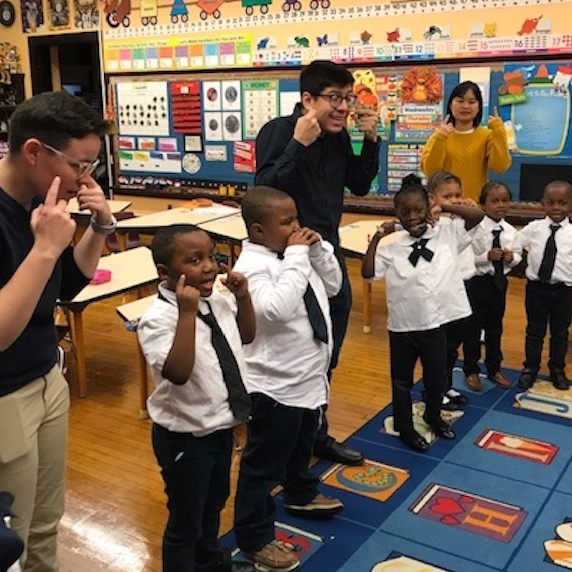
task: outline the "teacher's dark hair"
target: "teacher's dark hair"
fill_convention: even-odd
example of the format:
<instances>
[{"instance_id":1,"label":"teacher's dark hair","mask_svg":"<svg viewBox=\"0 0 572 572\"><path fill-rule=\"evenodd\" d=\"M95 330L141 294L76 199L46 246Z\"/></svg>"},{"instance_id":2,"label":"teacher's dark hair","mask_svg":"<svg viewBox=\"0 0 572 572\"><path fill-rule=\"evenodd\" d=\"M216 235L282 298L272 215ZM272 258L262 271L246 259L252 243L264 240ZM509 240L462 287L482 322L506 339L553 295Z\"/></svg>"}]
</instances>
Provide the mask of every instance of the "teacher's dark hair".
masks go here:
<instances>
[{"instance_id":1,"label":"teacher's dark hair","mask_svg":"<svg viewBox=\"0 0 572 572\"><path fill-rule=\"evenodd\" d=\"M479 87L476 83L470 81L466 81L457 85L450 94L447 105L446 115L449 115L450 121L455 126L455 120L451 111L451 105L454 98L459 97L464 97L467 92L471 90L474 94L479 104L479 110L473 121L473 127L477 127L481 122L483 115L483 99L481 91Z\"/></svg>"}]
</instances>

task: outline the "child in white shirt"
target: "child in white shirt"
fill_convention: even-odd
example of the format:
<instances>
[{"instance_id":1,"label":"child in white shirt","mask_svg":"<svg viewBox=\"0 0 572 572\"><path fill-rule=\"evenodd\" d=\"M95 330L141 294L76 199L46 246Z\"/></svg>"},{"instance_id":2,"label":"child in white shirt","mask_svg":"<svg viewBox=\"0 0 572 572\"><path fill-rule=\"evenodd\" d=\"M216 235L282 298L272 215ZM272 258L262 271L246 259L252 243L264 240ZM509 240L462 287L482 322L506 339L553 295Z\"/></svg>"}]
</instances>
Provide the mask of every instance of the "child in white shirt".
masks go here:
<instances>
[{"instance_id":1,"label":"child in white shirt","mask_svg":"<svg viewBox=\"0 0 572 572\"><path fill-rule=\"evenodd\" d=\"M363 278L386 279L394 421L394 427L406 445L420 451L426 450L430 444L413 428L411 392L416 361L420 357L423 367L423 378L426 391L426 406L424 420L437 435L447 439L455 439L454 431L441 417L440 410L445 388L446 342L446 324L470 315L471 311L461 276L456 262L458 253L465 243L467 230L477 225L483 217L482 211L462 205L444 204L430 213L428 194L418 181L408 185L407 181L394 198L396 214L404 230L398 231L393 241L380 244L380 240L392 230L391 225L385 225L373 236L362 265ZM432 227L430 221L442 210L465 218L452 221L437 221Z\"/></svg>"},{"instance_id":2,"label":"child in white shirt","mask_svg":"<svg viewBox=\"0 0 572 572\"><path fill-rule=\"evenodd\" d=\"M447 346L447 361L446 368L447 380L445 392L441 408L447 410L457 410L468 403L468 398L453 387L453 369L458 356L458 349L462 344L464 349L464 344L468 329L470 316L462 319L453 321L446 326ZM444 171L439 171L429 178L427 188L431 205L441 206L446 204L463 205L477 208L476 203L472 200L464 197L461 180L454 174ZM457 263L466 288L468 282L476 275L475 254L471 244L475 244L476 236L478 228L476 227L470 235L470 240L466 240L462 249L458 252ZM471 383L475 380L480 383L477 373L478 369L468 370L464 363L464 372L470 388L475 389ZM472 313L473 305L469 291L467 291Z\"/></svg>"},{"instance_id":3,"label":"child in white shirt","mask_svg":"<svg viewBox=\"0 0 572 572\"><path fill-rule=\"evenodd\" d=\"M164 572L194 572L200 571L233 572L239 564L230 563L230 552L220 545L218 539L220 513L229 495L233 427L250 417L250 401L242 382L247 377L242 347L254 339L255 321L247 281L243 275L232 271L222 281L231 292L224 295L214 286L219 269L214 241L206 232L190 225L175 225L160 229L154 237L151 248L161 282L157 299L141 318L138 328L138 337L144 354L152 369L156 387L148 401L148 412L153 421L152 436L153 447L162 475L168 500L169 518L164 532L162 558Z\"/></svg>"},{"instance_id":4,"label":"child in white shirt","mask_svg":"<svg viewBox=\"0 0 572 572\"><path fill-rule=\"evenodd\" d=\"M550 324L550 355L548 364L551 381L556 389L565 390L570 386L565 373L566 357L568 349L568 332L571 321L572 309L572 226L569 219L572 208L572 186L569 182L557 180L547 184L543 191L542 204L547 216L543 219L530 222L517 234L513 247L515 254L521 254L524 248L528 252L526 273L527 281L525 299L527 318L524 367L519 378L518 385L524 389L530 388L535 381L540 365L543 341L548 323Z\"/></svg>"},{"instance_id":5,"label":"child in white shirt","mask_svg":"<svg viewBox=\"0 0 572 572\"><path fill-rule=\"evenodd\" d=\"M483 252L475 256L476 275L467 282L467 289L473 310L473 316L468 320L464 345L464 371L479 372L479 362L481 355L481 331L484 330L485 362L488 379L503 389L510 389L511 383L500 368L503 357L501 346L508 280L506 274L521 261L521 256L512 252L512 245L517 233L516 229L505 220L511 202L511 191L504 183L492 181L484 185L479 198L479 202L486 215L480 224L480 237L486 246ZM477 383L472 386L477 390L482 386L477 374Z\"/></svg>"},{"instance_id":6,"label":"child in white shirt","mask_svg":"<svg viewBox=\"0 0 572 572\"><path fill-rule=\"evenodd\" d=\"M328 299L338 293L342 282L342 273L331 244L325 242L314 230L299 227L295 202L288 194L270 187L258 186L248 190L242 202L242 212L249 236L234 267L248 278L257 324L257 332L253 343L244 348L248 371L246 386L253 403L252 419L248 426L248 438L241 464L235 506L235 534L238 545L255 563L271 569L294 570L300 563L288 546L276 540L274 527L275 507L271 492L277 484L284 483L284 509L298 516L331 516L343 509L342 502L318 493L319 478L308 469L323 408L328 399L328 371L333 345Z\"/></svg>"}]
</instances>

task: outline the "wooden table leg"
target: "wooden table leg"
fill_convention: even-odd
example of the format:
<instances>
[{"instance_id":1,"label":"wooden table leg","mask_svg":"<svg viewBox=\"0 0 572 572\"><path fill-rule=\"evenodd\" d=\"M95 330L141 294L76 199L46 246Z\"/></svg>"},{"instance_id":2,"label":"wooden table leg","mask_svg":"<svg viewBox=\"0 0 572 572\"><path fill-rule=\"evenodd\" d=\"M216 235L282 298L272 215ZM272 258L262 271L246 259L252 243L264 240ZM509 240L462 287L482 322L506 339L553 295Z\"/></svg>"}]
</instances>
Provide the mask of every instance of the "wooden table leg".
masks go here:
<instances>
[{"instance_id":1,"label":"wooden table leg","mask_svg":"<svg viewBox=\"0 0 572 572\"><path fill-rule=\"evenodd\" d=\"M121 251L123 252L127 250L127 233L122 233L116 232L117 240L118 243Z\"/></svg>"},{"instance_id":2,"label":"wooden table leg","mask_svg":"<svg viewBox=\"0 0 572 572\"><path fill-rule=\"evenodd\" d=\"M72 319L71 328L73 346L74 346L77 365L78 384L79 390L79 396L83 398L87 397L87 375L85 349L83 326L83 317L82 313L84 308L71 308Z\"/></svg>"},{"instance_id":3,"label":"wooden table leg","mask_svg":"<svg viewBox=\"0 0 572 572\"><path fill-rule=\"evenodd\" d=\"M371 281L364 279L362 280L363 288L363 333L371 333L371 298L372 292Z\"/></svg>"},{"instance_id":4,"label":"wooden table leg","mask_svg":"<svg viewBox=\"0 0 572 572\"><path fill-rule=\"evenodd\" d=\"M146 402L148 397L148 388L147 365L144 355L138 342L137 344L138 350L139 364L140 386L140 410L139 414L141 419L145 419L149 418L146 406Z\"/></svg>"}]
</instances>

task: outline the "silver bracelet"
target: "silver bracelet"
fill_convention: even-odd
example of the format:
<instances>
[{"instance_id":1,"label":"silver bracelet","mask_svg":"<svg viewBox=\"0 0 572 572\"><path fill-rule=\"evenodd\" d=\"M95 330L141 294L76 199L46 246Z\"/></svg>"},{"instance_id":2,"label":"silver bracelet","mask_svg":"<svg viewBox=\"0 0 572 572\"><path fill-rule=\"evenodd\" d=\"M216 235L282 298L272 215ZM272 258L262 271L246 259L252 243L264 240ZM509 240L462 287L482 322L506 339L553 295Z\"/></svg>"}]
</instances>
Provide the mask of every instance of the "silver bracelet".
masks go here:
<instances>
[{"instance_id":1,"label":"silver bracelet","mask_svg":"<svg viewBox=\"0 0 572 572\"><path fill-rule=\"evenodd\" d=\"M104 235L108 235L113 233L116 229L117 222L116 218L112 215L111 219L111 223L107 224L101 224L97 222L95 213L90 218L90 225L93 230L96 234Z\"/></svg>"}]
</instances>

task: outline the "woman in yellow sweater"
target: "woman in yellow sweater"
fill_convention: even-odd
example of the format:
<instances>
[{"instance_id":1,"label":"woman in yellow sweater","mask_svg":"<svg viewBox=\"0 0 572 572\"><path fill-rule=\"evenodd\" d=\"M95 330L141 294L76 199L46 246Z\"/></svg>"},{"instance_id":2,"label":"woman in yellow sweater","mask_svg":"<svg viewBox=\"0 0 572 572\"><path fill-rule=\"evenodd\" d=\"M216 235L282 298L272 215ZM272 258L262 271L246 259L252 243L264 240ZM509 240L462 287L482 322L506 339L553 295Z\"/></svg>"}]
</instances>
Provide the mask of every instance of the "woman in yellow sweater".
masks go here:
<instances>
[{"instance_id":1,"label":"woman in yellow sweater","mask_svg":"<svg viewBox=\"0 0 572 572\"><path fill-rule=\"evenodd\" d=\"M448 171L459 177L462 181L465 195L476 201L484 184L488 181L488 169L499 173L505 172L510 166L512 161L508 148L506 131L504 125L495 108L493 114L488 120L488 127L479 126L483 113L483 103L481 91L477 84L466 80L454 88L448 100L446 116L442 124L429 139L423 149L421 160L421 169L428 178L438 171Z\"/></svg>"}]
</instances>

